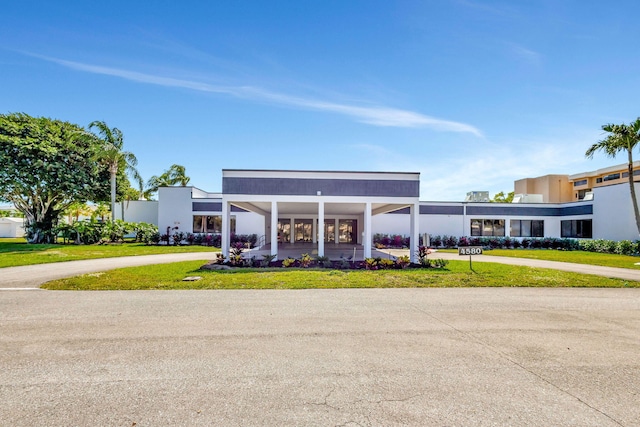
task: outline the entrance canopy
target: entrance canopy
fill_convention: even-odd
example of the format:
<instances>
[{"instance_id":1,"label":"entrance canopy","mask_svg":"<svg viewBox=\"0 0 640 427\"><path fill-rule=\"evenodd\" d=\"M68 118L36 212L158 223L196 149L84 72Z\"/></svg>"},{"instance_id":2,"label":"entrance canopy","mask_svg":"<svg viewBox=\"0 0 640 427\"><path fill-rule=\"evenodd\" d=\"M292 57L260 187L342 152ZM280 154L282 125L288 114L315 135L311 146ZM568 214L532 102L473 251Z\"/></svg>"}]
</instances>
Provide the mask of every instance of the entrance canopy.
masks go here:
<instances>
[{"instance_id":1,"label":"entrance canopy","mask_svg":"<svg viewBox=\"0 0 640 427\"><path fill-rule=\"evenodd\" d=\"M317 245L317 256L323 256L325 244L349 243L363 245L365 257L370 257L372 243L371 216L409 207L411 215L411 253L413 259L417 251L419 210L419 173L298 171L264 170L223 170L222 217L222 251L228 257L230 206L236 206L259 214L265 217L265 241L271 248L271 255L278 256L278 244L293 243L297 241L311 242Z\"/></svg>"}]
</instances>

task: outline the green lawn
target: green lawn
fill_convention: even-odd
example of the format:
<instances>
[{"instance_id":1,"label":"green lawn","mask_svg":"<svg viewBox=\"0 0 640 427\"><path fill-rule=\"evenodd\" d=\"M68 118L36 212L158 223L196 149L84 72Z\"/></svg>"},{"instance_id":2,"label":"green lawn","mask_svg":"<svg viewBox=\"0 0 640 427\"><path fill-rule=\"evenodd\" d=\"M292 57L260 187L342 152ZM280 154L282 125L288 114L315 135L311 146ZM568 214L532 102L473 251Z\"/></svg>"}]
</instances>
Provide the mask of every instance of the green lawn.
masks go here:
<instances>
[{"instance_id":1,"label":"green lawn","mask_svg":"<svg viewBox=\"0 0 640 427\"><path fill-rule=\"evenodd\" d=\"M611 267L615 267L635 269L640 269L640 265L634 265L640 262L640 257L636 257L623 255L608 254L580 251L563 251L547 249L495 249L483 251L485 255L535 259L544 260L576 263Z\"/></svg>"},{"instance_id":2,"label":"green lawn","mask_svg":"<svg viewBox=\"0 0 640 427\"><path fill-rule=\"evenodd\" d=\"M220 251L216 248L199 246L148 246L141 243L133 243L98 245L73 245L51 244L27 244L24 239L16 239L0 238L0 268L14 266L40 264L67 261L128 256L190 252L207 252Z\"/></svg>"},{"instance_id":3,"label":"green lawn","mask_svg":"<svg viewBox=\"0 0 640 427\"><path fill-rule=\"evenodd\" d=\"M419 269L372 271L357 270L347 271L315 269L241 269L229 271L200 271L199 267L203 265L203 261L190 261L171 264L126 268L54 281L43 285L43 289L58 290L125 290L148 289L279 289L376 288L439 287L640 287L640 283L552 270L487 263L474 263L474 272L470 271L468 261L451 261L445 270ZM193 282L181 281L188 276L202 276L201 280Z\"/></svg>"}]
</instances>

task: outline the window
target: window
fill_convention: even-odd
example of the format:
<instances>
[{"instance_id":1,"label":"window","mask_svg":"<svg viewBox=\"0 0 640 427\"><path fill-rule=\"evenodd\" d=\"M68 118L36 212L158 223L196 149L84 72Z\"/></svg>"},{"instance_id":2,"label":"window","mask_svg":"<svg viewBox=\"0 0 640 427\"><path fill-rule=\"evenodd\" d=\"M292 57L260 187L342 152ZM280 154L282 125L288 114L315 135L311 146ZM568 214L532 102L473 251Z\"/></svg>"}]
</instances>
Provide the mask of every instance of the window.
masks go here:
<instances>
[{"instance_id":1,"label":"window","mask_svg":"<svg viewBox=\"0 0 640 427\"><path fill-rule=\"evenodd\" d=\"M586 220L565 220L561 221L561 237L576 238L592 238L592 219Z\"/></svg>"},{"instance_id":2,"label":"window","mask_svg":"<svg viewBox=\"0 0 640 427\"><path fill-rule=\"evenodd\" d=\"M207 216L203 215L193 215L193 233L218 233L218 234L222 232L222 216L220 215ZM230 221L230 232L235 233L236 224L236 220L235 216L231 216Z\"/></svg>"},{"instance_id":3,"label":"window","mask_svg":"<svg viewBox=\"0 0 640 427\"><path fill-rule=\"evenodd\" d=\"M596 183L602 183L603 181L604 180L600 177L598 178L596 178Z\"/></svg>"},{"instance_id":4,"label":"window","mask_svg":"<svg viewBox=\"0 0 640 427\"><path fill-rule=\"evenodd\" d=\"M206 217L199 215L194 215L193 218L193 233L203 233L204 231L204 223L203 219Z\"/></svg>"},{"instance_id":5,"label":"window","mask_svg":"<svg viewBox=\"0 0 640 427\"><path fill-rule=\"evenodd\" d=\"M573 185L574 185L574 187L585 185L587 184L587 180L586 179L582 179L584 180L575 181Z\"/></svg>"},{"instance_id":6,"label":"window","mask_svg":"<svg viewBox=\"0 0 640 427\"><path fill-rule=\"evenodd\" d=\"M590 188L582 190L580 190L578 191L577 195L578 200L583 200L585 197L587 193L587 192L591 192L593 190Z\"/></svg>"},{"instance_id":7,"label":"window","mask_svg":"<svg viewBox=\"0 0 640 427\"><path fill-rule=\"evenodd\" d=\"M505 220L487 219L471 219L471 236L505 236Z\"/></svg>"},{"instance_id":8,"label":"window","mask_svg":"<svg viewBox=\"0 0 640 427\"><path fill-rule=\"evenodd\" d=\"M544 237L544 220L511 220L510 225L510 236L515 237Z\"/></svg>"},{"instance_id":9,"label":"window","mask_svg":"<svg viewBox=\"0 0 640 427\"><path fill-rule=\"evenodd\" d=\"M603 176L603 181L607 181L616 180L620 178L620 173L614 173L616 174L611 174L604 177Z\"/></svg>"},{"instance_id":10,"label":"window","mask_svg":"<svg viewBox=\"0 0 640 427\"><path fill-rule=\"evenodd\" d=\"M633 176L637 176L640 175L640 169L638 170L634 170L633 172ZM623 172L622 174L622 178L628 178L629 175L628 172Z\"/></svg>"},{"instance_id":11,"label":"window","mask_svg":"<svg viewBox=\"0 0 640 427\"><path fill-rule=\"evenodd\" d=\"M205 232L210 233L221 233L222 231L222 217L221 215L217 215L215 216L206 216L205 223Z\"/></svg>"}]
</instances>

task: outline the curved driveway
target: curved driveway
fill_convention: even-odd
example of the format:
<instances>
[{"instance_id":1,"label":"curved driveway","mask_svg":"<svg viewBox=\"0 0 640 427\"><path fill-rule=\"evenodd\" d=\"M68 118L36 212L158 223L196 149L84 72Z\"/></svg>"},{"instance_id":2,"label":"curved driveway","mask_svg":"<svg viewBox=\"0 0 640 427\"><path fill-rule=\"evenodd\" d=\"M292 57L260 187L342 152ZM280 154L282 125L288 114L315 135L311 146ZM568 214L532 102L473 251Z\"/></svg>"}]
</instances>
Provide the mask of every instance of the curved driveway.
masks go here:
<instances>
[{"instance_id":1,"label":"curved driveway","mask_svg":"<svg viewBox=\"0 0 640 427\"><path fill-rule=\"evenodd\" d=\"M188 253L136 256L74 261L4 268L0 269L0 290L17 289L38 289L39 285L52 280L84 274L126 267L167 263L195 260L211 260L215 254L207 251L198 253ZM474 262L489 262L551 269L588 274L633 281L640 281L640 270L540 260L480 255L472 257ZM452 260L465 260L466 258L450 253L435 253L431 257ZM392 255L399 255L406 254L406 251L388 251Z\"/></svg>"},{"instance_id":2,"label":"curved driveway","mask_svg":"<svg viewBox=\"0 0 640 427\"><path fill-rule=\"evenodd\" d=\"M194 253L165 254L108 258L51 263L4 268L0 269L0 289L36 289L40 285L48 281L90 273L127 267L197 260L209 260L215 258L215 252L200 252Z\"/></svg>"}]
</instances>

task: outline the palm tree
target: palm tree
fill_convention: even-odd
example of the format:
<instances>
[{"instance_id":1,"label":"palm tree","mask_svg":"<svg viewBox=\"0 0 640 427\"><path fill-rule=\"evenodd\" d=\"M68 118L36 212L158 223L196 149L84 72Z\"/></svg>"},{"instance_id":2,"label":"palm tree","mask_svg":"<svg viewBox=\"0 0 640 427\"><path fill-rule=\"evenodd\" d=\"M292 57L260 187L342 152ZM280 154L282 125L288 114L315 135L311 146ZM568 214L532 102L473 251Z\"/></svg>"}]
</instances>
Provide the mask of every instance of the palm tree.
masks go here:
<instances>
[{"instance_id":1,"label":"palm tree","mask_svg":"<svg viewBox=\"0 0 640 427\"><path fill-rule=\"evenodd\" d=\"M103 202L99 202L101 203L98 203L93 213L96 217L100 217L102 222L104 222L104 218L110 211L108 205Z\"/></svg>"},{"instance_id":2,"label":"palm tree","mask_svg":"<svg viewBox=\"0 0 640 427\"><path fill-rule=\"evenodd\" d=\"M624 124L617 125L615 124L609 124L602 126L603 130L609 133L606 138L594 144L587 150L585 154L587 158L593 158L595 151L603 151L609 158L615 158L618 153L626 151L628 159L628 179L632 203L634 210L636 225L640 235L640 211L638 206L634 183L633 166L633 160L632 153L640 141L640 117L628 125Z\"/></svg>"},{"instance_id":3,"label":"palm tree","mask_svg":"<svg viewBox=\"0 0 640 427\"><path fill-rule=\"evenodd\" d=\"M148 191L152 192L156 192L159 187L173 186L176 185L186 186L190 182L190 177L186 176L186 168L181 165L173 164L171 167L159 176L152 176L147 183Z\"/></svg>"},{"instance_id":4,"label":"palm tree","mask_svg":"<svg viewBox=\"0 0 640 427\"><path fill-rule=\"evenodd\" d=\"M86 203L76 201L76 202L71 203L67 209L65 210L65 214L68 215L68 223L71 224L75 221L75 222L79 221L79 217L85 215L91 214L91 210Z\"/></svg>"},{"instance_id":5,"label":"palm tree","mask_svg":"<svg viewBox=\"0 0 640 427\"><path fill-rule=\"evenodd\" d=\"M147 184L148 190L154 193L157 192L159 187L171 186L172 182L169 176L168 172L164 171L166 172L158 176L154 175L148 180Z\"/></svg>"},{"instance_id":6,"label":"palm tree","mask_svg":"<svg viewBox=\"0 0 640 427\"><path fill-rule=\"evenodd\" d=\"M190 182L190 177L186 176L186 169L183 165L173 164L168 171L171 179L173 183L172 185L180 184L180 186L185 186Z\"/></svg>"},{"instance_id":7,"label":"palm tree","mask_svg":"<svg viewBox=\"0 0 640 427\"><path fill-rule=\"evenodd\" d=\"M123 151L123 134L118 128L109 128L107 124L103 121L94 121L89 125L89 129L97 128L99 136L95 135L102 142L102 147L96 155L96 160L107 165L110 174L111 190L111 206L112 220L115 220L116 184L116 176L119 170L123 169L135 177L139 174L135 168L137 165L137 160L134 154L127 151Z\"/></svg>"},{"instance_id":8,"label":"palm tree","mask_svg":"<svg viewBox=\"0 0 640 427\"><path fill-rule=\"evenodd\" d=\"M145 190L145 185L144 181L140 175L139 175L135 177L136 182L138 186L138 200L151 200L152 195L153 191L150 190L152 189L146 188Z\"/></svg>"}]
</instances>

